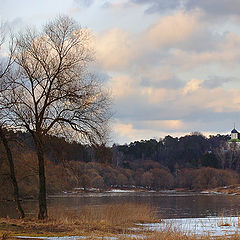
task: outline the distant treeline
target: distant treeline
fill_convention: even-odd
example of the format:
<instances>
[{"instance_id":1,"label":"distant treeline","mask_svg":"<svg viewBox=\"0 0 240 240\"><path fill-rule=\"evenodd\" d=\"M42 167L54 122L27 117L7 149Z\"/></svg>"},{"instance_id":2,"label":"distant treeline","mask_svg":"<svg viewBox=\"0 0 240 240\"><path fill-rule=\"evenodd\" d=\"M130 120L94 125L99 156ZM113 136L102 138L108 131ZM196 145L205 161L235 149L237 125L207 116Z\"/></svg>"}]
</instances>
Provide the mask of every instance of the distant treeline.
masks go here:
<instances>
[{"instance_id":1,"label":"distant treeline","mask_svg":"<svg viewBox=\"0 0 240 240\"><path fill-rule=\"evenodd\" d=\"M48 136L44 140L46 160L47 190L49 194L58 193L80 187L86 189L92 187L102 189L106 189L113 186L124 187L138 187L157 190L177 188L200 189L210 188L238 183L240 170L240 149L236 143L228 143L229 135L218 135L207 138L198 132L178 138L167 136L163 139L157 140L154 139L138 141L123 145L114 144L111 148L103 145L88 146L80 144L76 142L67 142L62 138L52 137ZM22 197L29 197L33 198L37 197L38 186L37 161L34 145L28 134L20 132L16 133L8 132L16 168L16 174L20 187L20 193ZM4 148L0 145L1 154L0 169L0 198L5 199L11 199L12 195L11 184L8 171L8 164L5 158Z\"/></svg>"}]
</instances>

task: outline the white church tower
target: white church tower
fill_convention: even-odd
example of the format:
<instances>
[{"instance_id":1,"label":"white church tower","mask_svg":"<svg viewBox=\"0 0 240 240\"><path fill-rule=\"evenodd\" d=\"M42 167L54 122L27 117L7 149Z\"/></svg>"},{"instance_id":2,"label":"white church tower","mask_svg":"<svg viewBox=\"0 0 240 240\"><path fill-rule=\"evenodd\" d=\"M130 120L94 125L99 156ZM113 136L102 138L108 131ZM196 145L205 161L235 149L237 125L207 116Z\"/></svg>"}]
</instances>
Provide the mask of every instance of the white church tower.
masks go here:
<instances>
[{"instance_id":1,"label":"white church tower","mask_svg":"<svg viewBox=\"0 0 240 240\"><path fill-rule=\"evenodd\" d=\"M234 128L231 132L231 140L235 140L238 139L238 135L239 135L238 131Z\"/></svg>"},{"instance_id":2,"label":"white church tower","mask_svg":"<svg viewBox=\"0 0 240 240\"><path fill-rule=\"evenodd\" d=\"M240 141L239 138L239 133L236 129L235 126L235 122L234 124L234 128L231 132L231 140L229 141L233 142L237 142Z\"/></svg>"}]
</instances>

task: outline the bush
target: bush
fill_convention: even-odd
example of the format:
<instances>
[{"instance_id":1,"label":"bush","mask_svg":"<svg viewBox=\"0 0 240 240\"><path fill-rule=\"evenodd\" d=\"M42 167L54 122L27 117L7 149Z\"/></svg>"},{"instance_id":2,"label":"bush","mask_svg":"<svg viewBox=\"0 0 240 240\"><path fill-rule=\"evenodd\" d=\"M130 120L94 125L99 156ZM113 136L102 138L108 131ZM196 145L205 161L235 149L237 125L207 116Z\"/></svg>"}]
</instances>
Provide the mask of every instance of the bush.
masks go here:
<instances>
[{"instance_id":1,"label":"bush","mask_svg":"<svg viewBox=\"0 0 240 240\"><path fill-rule=\"evenodd\" d=\"M104 179L99 175L95 177L94 177L91 182L92 187L94 187L100 189L104 189L105 185L104 183Z\"/></svg>"},{"instance_id":2,"label":"bush","mask_svg":"<svg viewBox=\"0 0 240 240\"><path fill-rule=\"evenodd\" d=\"M218 187L228 185L236 184L238 181L238 174L233 171L227 170L220 170L208 167L204 167L204 168L199 169L196 177L194 181L194 187L197 189L206 189Z\"/></svg>"},{"instance_id":3,"label":"bush","mask_svg":"<svg viewBox=\"0 0 240 240\"><path fill-rule=\"evenodd\" d=\"M174 182L174 179L171 173L163 169L155 168L151 170L150 169L151 175L152 173L153 179L152 188L157 189L168 189L172 187Z\"/></svg>"},{"instance_id":4,"label":"bush","mask_svg":"<svg viewBox=\"0 0 240 240\"><path fill-rule=\"evenodd\" d=\"M197 175L197 171L196 169L186 168L181 170L180 170L176 172L175 182L175 186L184 188L193 189L194 187L194 182Z\"/></svg>"}]
</instances>

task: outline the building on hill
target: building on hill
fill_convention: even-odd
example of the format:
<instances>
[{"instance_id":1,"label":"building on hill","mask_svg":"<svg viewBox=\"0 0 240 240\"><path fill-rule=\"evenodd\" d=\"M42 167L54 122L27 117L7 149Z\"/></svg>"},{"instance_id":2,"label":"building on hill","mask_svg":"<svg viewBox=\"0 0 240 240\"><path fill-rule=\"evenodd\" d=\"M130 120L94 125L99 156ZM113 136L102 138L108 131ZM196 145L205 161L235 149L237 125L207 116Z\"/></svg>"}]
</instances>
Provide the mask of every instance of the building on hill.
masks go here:
<instances>
[{"instance_id":1,"label":"building on hill","mask_svg":"<svg viewBox=\"0 0 240 240\"><path fill-rule=\"evenodd\" d=\"M235 128L234 126L234 128L231 132L231 140L230 138L229 142L239 142L240 144L240 138L239 140L240 134L239 133Z\"/></svg>"}]
</instances>

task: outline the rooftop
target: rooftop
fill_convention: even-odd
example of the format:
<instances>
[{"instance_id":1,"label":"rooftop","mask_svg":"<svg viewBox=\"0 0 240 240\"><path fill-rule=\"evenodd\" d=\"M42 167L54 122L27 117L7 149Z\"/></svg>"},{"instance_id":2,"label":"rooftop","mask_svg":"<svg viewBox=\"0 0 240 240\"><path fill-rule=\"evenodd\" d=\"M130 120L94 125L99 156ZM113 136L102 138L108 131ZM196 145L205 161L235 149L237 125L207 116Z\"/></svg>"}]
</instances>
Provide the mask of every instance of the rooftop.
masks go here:
<instances>
[{"instance_id":1,"label":"rooftop","mask_svg":"<svg viewBox=\"0 0 240 240\"><path fill-rule=\"evenodd\" d=\"M230 132L233 133L238 133L238 132L235 128Z\"/></svg>"}]
</instances>

